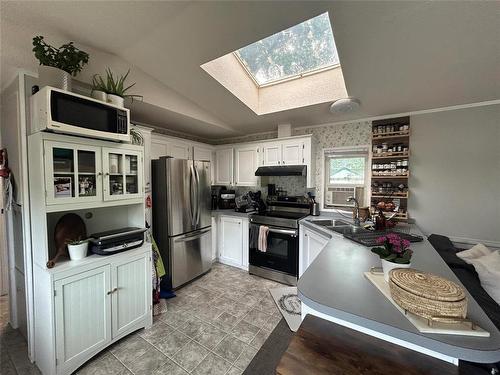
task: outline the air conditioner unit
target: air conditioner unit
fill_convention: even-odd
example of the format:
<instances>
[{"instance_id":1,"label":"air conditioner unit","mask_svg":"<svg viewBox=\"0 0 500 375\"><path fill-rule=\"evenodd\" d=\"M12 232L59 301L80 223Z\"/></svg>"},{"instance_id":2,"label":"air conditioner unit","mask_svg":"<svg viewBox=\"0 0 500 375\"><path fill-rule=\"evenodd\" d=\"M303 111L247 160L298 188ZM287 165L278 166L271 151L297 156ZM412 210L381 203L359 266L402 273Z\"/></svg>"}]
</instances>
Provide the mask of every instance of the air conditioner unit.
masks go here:
<instances>
[{"instance_id":1,"label":"air conditioner unit","mask_svg":"<svg viewBox=\"0 0 500 375\"><path fill-rule=\"evenodd\" d=\"M327 191L325 201L326 206L350 206L354 207L354 202L347 202L347 199L352 196L357 199L361 205L363 205L364 197L364 187L330 187Z\"/></svg>"}]
</instances>

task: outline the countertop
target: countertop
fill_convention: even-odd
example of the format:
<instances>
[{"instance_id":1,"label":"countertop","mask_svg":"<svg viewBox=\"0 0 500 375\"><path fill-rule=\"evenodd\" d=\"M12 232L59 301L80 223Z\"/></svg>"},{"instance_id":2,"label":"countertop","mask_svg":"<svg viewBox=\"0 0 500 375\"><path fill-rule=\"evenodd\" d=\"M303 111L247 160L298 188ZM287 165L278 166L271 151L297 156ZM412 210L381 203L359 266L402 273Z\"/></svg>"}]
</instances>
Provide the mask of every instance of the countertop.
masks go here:
<instances>
[{"instance_id":1,"label":"countertop","mask_svg":"<svg viewBox=\"0 0 500 375\"><path fill-rule=\"evenodd\" d=\"M248 218L249 214L250 215L254 213L245 213L237 212L233 209L219 209L217 210L213 210L211 211L211 215L212 217L219 216L226 216L239 217Z\"/></svg>"},{"instance_id":2,"label":"countertop","mask_svg":"<svg viewBox=\"0 0 500 375\"><path fill-rule=\"evenodd\" d=\"M308 217L301 220L300 224L330 238L329 242L298 281L298 291L300 299L311 308L325 314L405 341L452 357L474 362L489 363L500 361L500 332L472 297L468 293L468 317L490 333L489 338L420 333L364 276L364 272L369 271L372 266L380 266L379 257L371 252L369 248L346 239L341 235L325 228L311 223L307 220L314 220L332 218L331 214L315 217ZM436 274L461 284L454 274L428 241L410 244L414 250L411 267ZM421 234L416 227L411 232ZM334 218L341 218L335 214Z\"/></svg>"}]
</instances>

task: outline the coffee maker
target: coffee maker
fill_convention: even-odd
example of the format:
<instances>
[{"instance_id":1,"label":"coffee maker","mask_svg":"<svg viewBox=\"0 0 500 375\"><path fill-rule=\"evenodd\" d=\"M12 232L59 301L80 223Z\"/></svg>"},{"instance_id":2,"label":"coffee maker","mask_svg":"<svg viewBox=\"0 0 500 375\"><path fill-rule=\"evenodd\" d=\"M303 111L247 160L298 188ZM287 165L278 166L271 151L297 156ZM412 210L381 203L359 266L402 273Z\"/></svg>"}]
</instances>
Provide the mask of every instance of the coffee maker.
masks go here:
<instances>
[{"instance_id":1,"label":"coffee maker","mask_svg":"<svg viewBox=\"0 0 500 375\"><path fill-rule=\"evenodd\" d=\"M219 203L221 192L221 190L226 190L226 186L216 185L212 185L211 190L211 210L217 210L219 207Z\"/></svg>"},{"instance_id":2,"label":"coffee maker","mask_svg":"<svg viewBox=\"0 0 500 375\"><path fill-rule=\"evenodd\" d=\"M218 203L218 208L221 209L234 209L236 206L235 199L236 193L235 195L235 190L231 190L221 189L220 192L220 197Z\"/></svg>"}]
</instances>

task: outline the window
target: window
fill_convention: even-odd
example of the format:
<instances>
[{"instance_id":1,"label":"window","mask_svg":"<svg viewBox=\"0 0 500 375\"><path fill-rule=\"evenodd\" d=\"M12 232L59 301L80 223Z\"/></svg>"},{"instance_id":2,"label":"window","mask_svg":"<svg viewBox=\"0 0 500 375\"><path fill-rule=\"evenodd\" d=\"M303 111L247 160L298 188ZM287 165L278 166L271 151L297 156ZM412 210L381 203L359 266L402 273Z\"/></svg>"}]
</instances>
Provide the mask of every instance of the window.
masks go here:
<instances>
[{"instance_id":1,"label":"window","mask_svg":"<svg viewBox=\"0 0 500 375\"><path fill-rule=\"evenodd\" d=\"M325 13L235 51L235 55L241 62L258 86L269 84L288 78L297 77L316 71L339 65L339 61L328 13Z\"/></svg>"},{"instance_id":2,"label":"window","mask_svg":"<svg viewBox=\"0 0 500 375\"><path fill-rule=\"evenodd\" d=\"M354 202L346 202L349 197L354 197L359 201L360 205L365 205L368 179L367 171L368 164L368 149L364 147L360 148L329 150L325 150L325 191L324 208L347 207L354 206Z\"/></svg>"}]
</instances>

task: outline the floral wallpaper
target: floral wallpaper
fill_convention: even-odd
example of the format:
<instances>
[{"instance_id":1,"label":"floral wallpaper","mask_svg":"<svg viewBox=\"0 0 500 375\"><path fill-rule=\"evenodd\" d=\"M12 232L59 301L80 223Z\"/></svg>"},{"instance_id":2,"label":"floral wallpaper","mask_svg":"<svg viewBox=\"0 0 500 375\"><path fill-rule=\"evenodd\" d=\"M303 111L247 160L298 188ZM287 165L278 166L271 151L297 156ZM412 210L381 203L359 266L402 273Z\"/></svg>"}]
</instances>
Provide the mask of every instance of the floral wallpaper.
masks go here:
<instances>
[{"instance_id":1,"label":"floral wallpaper","mask_svg":"<svg viewBox=\"0 0 500 375\"><path fill-rule=\"evenodd\" d=\"M371 122L367 121L337 124L306 127L302 127L298 129L292 129L292 135L296 136L312 134L313 138L315 153L315 171L312 172L315 174L316 197L319 202L324 190L321 185L322 179L322 169L323 150L328 148L352 146L365 145L371 145ZM267 179L261 179L261 186L251 187L235 187L237 195L246 193L250 190L254 191L261 190L264 198L267 196L267 183L273 183L282 187L286 190L288 195L303 195L306 191L306 182L304 177L270 177ZM197 137L187 135L162 129L156 129L154 130L167 135L172 135L201 142L215 144L226 144L252 142L277 138L277 131L262 133L239 137L226 138L217 140L204 140Z\"/></svg>"},{"instance_id":2,"label":"floral wallpaper","mask_svg":"<svg viewBox=\"0 0 500 375\"><path fill-rule=\"evenodd\" d=\"M294 131L293 135L301 135L312 134L315 145L315 155L312 156L315 158L315 172L316 200L319 201L323 194L322 177L323 150L328 148L352 146L365 145L371 145L371 121L363 121L361 122L356 122L343 124L329 125L318 127L302 128Z\"/></svg>"}]
</instances>

